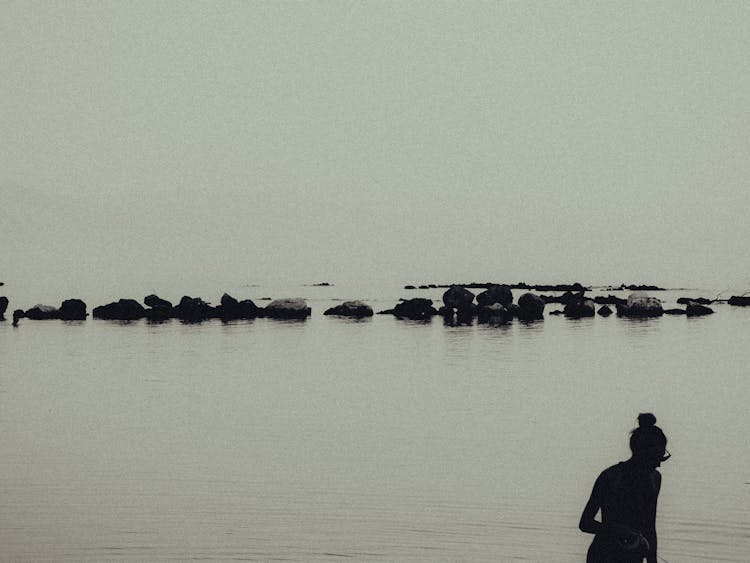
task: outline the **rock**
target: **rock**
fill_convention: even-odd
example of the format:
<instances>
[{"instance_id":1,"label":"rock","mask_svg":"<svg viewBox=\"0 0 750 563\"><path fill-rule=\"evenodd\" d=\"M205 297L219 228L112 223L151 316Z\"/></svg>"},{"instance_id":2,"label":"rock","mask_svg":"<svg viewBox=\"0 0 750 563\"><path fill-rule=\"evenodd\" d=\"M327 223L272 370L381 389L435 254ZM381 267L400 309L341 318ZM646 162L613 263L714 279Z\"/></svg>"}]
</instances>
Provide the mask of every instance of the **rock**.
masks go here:
<instances>
[{"instance_id":1,"label":"rock","mask_svg":"<svg viewBox=\"0 0 750 563\"><path fill-rule=\"evenodd\" d=\"M360 318L373 316L373 309L368 305L361 301L356 300L352 301L347 301L328 309L324 313L324 315L328 315L352 317Z\"/></svg>"},{"instance_id":2,"label":"rock","mask_svg":"<svg viewBox=\"0 0 750 563\"><path fill-rule=\"evenodd\" d=\"M571 284L542 285L537 285L533 287L537 291L545 291L543 292L552 291L557 291L581 293L585 292L588 289L578 282Z\"/></svg>"},{"instance_id":3,"label":"rock","mask_svg":"<svg viewBox=\"0 0 750 563\"><path fill-rule=\"evenodd\" d=\"M174 315L181 320L189 322L200 322L212 318L216 318L218 314L217 310L208 303L199 298L193 298L189 296L183 296L178 305L174 307Z\"/></svg>"},{"instance_id":4,"label":"rock","mask_svg":"<svg viewBox=\"0 0 750 563\"><path fill-rule=\"evenodd\" d=\"M403 287L405 288L404 289L408 290L412 290L417 288L413 285L407 285Z\"/></svg>"},{"instance_id":5,"label":"rock","mask_svg":"<svg viewBox=\"0 0 750 563\"><path fill-rule=\"evenodd\" d=\"M25 312L24 317L34 320L44 320L57 319L59 310L55 307L47 305L38 304Z\"/></svg>"},{"instance_id":6,"label":"rock","mask_svg":"<svg viewBox=\"0 0 750 563\"><path fill-rule=\"evenodd\" d=\"M703 305L709 305L712 301L706 298L697 298L679 297L676 302L680 304L686 305L690 303L695 303Z\"/></svg>"},{"instance_id":7,"label":"rock","mask_svg":"<svg viewBox=\"0 0 750 563\"><path fill-rule=\"evenodd\" d=\"M58 313L60 320L85 320L87 316L87 308L86 303L79 299L69 299L62 302Z\"/></svg>"},{"instance_id":8,"label":"rock","mask_svg":"<svg viewBox=\"0 0 750 563\"><path fill-rule=\"evenodd\" d=\"M570 299L566 304L563 311L564 315L569 318L575 318L575 319L595 316L595 304L593 300L585 297L581 294L578 299Z\"/></svg>"},{"instance_id":9,"label":"rock","mask_svg":"<svg viewBox=\"0 0 750 563\"><path fill-rule=\"evenodd\" d=\"M480 322L487 322L495 324L503 322L508 322L512 320L514 316L514 310L510 307L496 302L489 305L480 307L478 309L478 318Z\"/></svg>"},{"instance_id":10,"label":"rock","mask_svg":"<svg viewBox=\"0 0 750 563\"><path fill-rule=\"evenodd\" d=\"M544 300L538 295L531 293L525 293L518 298L518 309L516 314L519 319L529 321L542 319L545 306Z\"/></svg>"},{"instance_id":11,"label":"rock","mask_svg":"<svg viewBox=\"0 0 750 563\"><path fill-rule=\"evenodd\" d=\"M576 292L567 291L562 295L558 296L554 296L542 295L541 298L547 303L558 303L566 305L570 303L577 303L584 298L585 290Z\"/></svg>"},{"instance_id":12,"label":"rock","mask_svg":"<svg viewBox=\"0 0 750 563\"><path fill-rule=\"evenodd\" d=\"M626 303L617 305L617 312L618 316L643 318L648 317L657 317L663 315L663 308L660 300L653 297L649 297L646 293L638 291L631 294L628 298Z\"/></svg>"},{"instance_id":13,"label":"rock","mask_svg":"<svg viewBox=\"0 0 750 563\"><path fill-rule=\"evenodd\" d=\"M146 317L151 321L162 321L175 317L175 312L172 303L153 294L144 297L144 303L150 308L146 310Z\"/></svg>"},{"instance_id":14,"label":"rock","mask_svg":"<svg viewBox=\"0 0 750 563\"><path fill-rule=\"evenodd\" d=\"M144 297L144 304L149 307L156 309L171 310L173 307L172 303L157 296L153 294Z\"/></svg>"},{"instance_id":15,"label":"rock","mask_svg":"<svg viewBox=\"0 0 750 563\"><path fill-rule=\"evenodd\" d=\"M121 299L117 302L110 303L106 305L95 307L92 312L94 318L108 320L135 320L143 318L147 315L144 307L134 299Z\"/></svg>"},{"instance_id":16,"label":"rock","mask_svg":"<svg viewBox=\"0 0 750 563\"><path fill-rule=\"evenodd\" d=\"M17 309L13 311L13 326L18 326L18 323L20 319L25 317L25 313L22 309Z\"/></svg>"},{"instance_id":17,"label":"rock","mask_svg":"<svg viewBox=\"0 0 750 563\"><path fill-rule=\"evenodd\" d=\"M479 307L486 307L495 303L499 303L505 307L509 307L513 301L513 297L511 289L505 285L492 285L483 292L477 295L476 298Z\"/></svg>"},{"instance_id":18,"label":"rock","mask_svg":"<svg viewBox=\"0 0 750 563\"><path fill-rule=\"evenodd\" d=\"M611 308L607 305L603 305L597 312L597 314L601 316L606 317L610 316L613 312Z\"/></svg>"},{"instance_id":19,"label":"rock","mask_svg":"<svg viewBox=\"0 0 750 563\"><path fill-rule=\"evenodd\" d=\"M684 315L686 314L686 310L677 308L672 308L664 310L664 314L667 315Z\"/></svg>"},{"instance_id":20,"label":"rock","mask_svg":"<svg viewBox=\"0 0 750 563\"><path fill-rule=\"evenodd\" d=\"M238 301L226 293L222 295L220 308L218 306L218 314L222 320L245 319L250 319L258 317L260 313L259 309L252 300L248 300Z\"/></svg>"},{"instance_id":21,"label":"rock","mask_svg":"<svg viewBox=\"0 0 750 563\"><path fill-rule=\"evenodd\" d=\"M396 305L393 309L381 312L383 314L392 314L400 318L406 318L414 320L422 320L431 319L431 317L438 314L437 310L433 306L433 300L424 298L412 298L414 299L404 300Z\"/></svg>"},{"instance_id":22,"label":"rock","mask_svg":"<svg viewBox=\"0 0 750 563\"><path fill-rule=\"evenodd\" d=\"M610 305L625 304L628 300L609 294L611 295L605 296L595 296L594 300L596 304L605 305Z\"/></svg>"},{"instance_id":23,"label":"rock","mask_svg":"<svg viewBox=\"0 0 750 563\"><path fill-rule=\"evenodd\" d=\"M458 285L454 285L444 292L442 298L446 307L460 311L467 311L473 309L474 294L470 291Z\"/></svg>"},{"instance_id":24,"label":"rock","mask_svg":"<svg viewBox=\"0 0 750 563\"><path fill-rule=\"evenodd\" d=\"M750 306L750 296L732 296L728 301L728 305L739 306Z\"/></svg>"},{"instance_id":25,"label":"rock","mask_svg":"<svg viewBox=\"0 0 750 563\"><path fill-rule=\"evenodd\" d=\"M695 302L689 302L686 307L686 314L688 317L708 315L714 313L713 309L702 304Z\"/></svg>"},{"instance_id":26,"label":"rock","mask_svg":"<svg viewBox=\"0 0 750 563\"><path fill-rule=\"evenodd\" d=\"M264 312L265 316L271 318L305 318L311 315L311 310L304 299L300 298L289 298L285 299L277 299L272 301L265 307Z\"/></svg>"},{"instance_id":27,"label":"rock","mask_svg":"<svg viewBox=\"0 0 750 563\"><path fill-rule=\"evenodd\" d=\"M1 319L4 315L7 309L9 302L8 298L4 296L0 296L0 317Z\"/></svg>"}]
</instances>

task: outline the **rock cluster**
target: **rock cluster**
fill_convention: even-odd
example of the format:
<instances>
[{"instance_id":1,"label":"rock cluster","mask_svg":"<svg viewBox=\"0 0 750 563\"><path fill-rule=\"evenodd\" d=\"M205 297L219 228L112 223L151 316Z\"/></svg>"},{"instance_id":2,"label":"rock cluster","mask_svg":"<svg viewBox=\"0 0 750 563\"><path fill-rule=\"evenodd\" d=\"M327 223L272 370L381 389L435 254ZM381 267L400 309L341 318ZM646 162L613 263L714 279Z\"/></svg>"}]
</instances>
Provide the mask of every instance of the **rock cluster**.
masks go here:
<instances>
[{"instance_id":1,"label":"rock cluster","mask_svg":"<svg viewBox=\"0 0 750 563\"><path fill-rule=\"evenodd\" d=\"M491 285L476 296L464 286L453 285L443 293L443 306L436 310L432 300L423 298L403 300L392 309L383 311L378 314L391 314L397 317L415 320L424 320L436 315L442 315L448 322L469 323L476 317L480 322L497 323L507 322L515 318L526 321L542 320L545 303L540 296L530 293L526 293L520 296L517 304L513 304L513 295L510 287L503 285Z\"/></svg>"},{"instance_id":2,"label":"rock cluster","mask_svg":"<svg viewBox=\"0 0 750 563\"><path fill-rule=\"evenodd\" d=\"M251 299L239 301L226 293L221 298L220 305L214 306L200 298L187 296L183 296L178 304L173 306L170 302L152 294L144 298L145 307L134 299L122 299L116 302L94 308L93 313L94 318L110 320L135 320L145 318L154 321L177 319L188 322L199 322L210 319L232 320L262 317L281 318L305 318L310 315L311 310L303 299L284 299L273 301L265 308L260 308Z\"/></svg>"},{"instance_id":3,"label":"rock cluster","mask_svg":"<svg viewBox=\"0 0 750 563\"><path fill-rule=\"evenodd\" d=\"M19 319L24 318L35 320L50 320L55 319L68 321L79 320L85 320L88 316L86 303L79 299L69 299L62 302L59 308L54 306L39 304L25 311L18 309L14 311L13 316L14 325L18 323Z\"/></svg>"}]
</instances>

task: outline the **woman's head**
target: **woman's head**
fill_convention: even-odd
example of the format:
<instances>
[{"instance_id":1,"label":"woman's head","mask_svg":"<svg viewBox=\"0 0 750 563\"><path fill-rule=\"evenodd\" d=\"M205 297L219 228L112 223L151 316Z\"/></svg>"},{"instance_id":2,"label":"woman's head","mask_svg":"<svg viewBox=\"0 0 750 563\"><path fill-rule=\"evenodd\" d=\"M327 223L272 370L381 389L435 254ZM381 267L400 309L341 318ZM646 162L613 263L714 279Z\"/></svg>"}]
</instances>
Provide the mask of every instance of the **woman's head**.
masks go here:
<instances>
[{"instance_id":1,"label":"woman's head","mask_svg":"<svg viewBox=\"0 0 750 563\"><path fill-rule=\"evenodd\" d=\"M633 458L655 468L659 466L661 462L666 460L669 456L666 451L667 439L662 430L656 424L656 417L651 413L641 413L638 417L639 426L631 432L630 441L630 448L633 455Z\"/></svg>"}]
</instances>

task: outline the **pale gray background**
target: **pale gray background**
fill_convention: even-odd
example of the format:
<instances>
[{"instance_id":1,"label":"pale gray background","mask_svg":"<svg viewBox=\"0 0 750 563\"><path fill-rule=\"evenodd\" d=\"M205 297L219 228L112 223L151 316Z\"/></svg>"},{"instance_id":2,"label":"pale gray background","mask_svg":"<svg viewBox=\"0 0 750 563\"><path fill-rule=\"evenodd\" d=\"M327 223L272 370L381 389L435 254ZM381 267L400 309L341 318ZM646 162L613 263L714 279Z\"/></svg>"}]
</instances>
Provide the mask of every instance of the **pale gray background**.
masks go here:
<instances>
[{"instance_id":1,"label":"pale gray background","mask_svg":"<svg viewBox=\"0 0 750 563\"><path fill-rule=\"evenodd\" d=\"M2 203L0 277L7 287L56 288L62 294L109 283L124 288L147 280L162 288L179 279L213 282L303 282L359 280L644 283L694 287L750 286L747 213L750 4L739 2L510 2L492 3L390 2L4 2L0 2L0 199Z\"/></svg>"}]
</instances>

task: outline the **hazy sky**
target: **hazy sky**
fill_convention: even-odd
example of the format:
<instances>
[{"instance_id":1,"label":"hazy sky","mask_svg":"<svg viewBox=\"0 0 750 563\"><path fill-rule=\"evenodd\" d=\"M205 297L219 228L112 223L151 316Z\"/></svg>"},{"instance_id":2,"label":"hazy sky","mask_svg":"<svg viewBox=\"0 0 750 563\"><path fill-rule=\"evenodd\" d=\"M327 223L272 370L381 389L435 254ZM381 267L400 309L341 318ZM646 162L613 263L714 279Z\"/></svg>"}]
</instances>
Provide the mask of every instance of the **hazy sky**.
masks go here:
<instances>
[{"instance_id":1,"label":"hazy sky","mask_svg":"<svg viewBox=\"0 0 750 563\"><path fill-rule=\"evenodd\" d=\"M750 287L748 179L750 175L750 3L740 2L34 2L0 1L0 194L2 198L0 281L97 284L108 280L233 279L250 282L346 280L584 282L589 283L651 282L669 285L731 284Z\"/></svg>"}]
</instances>

